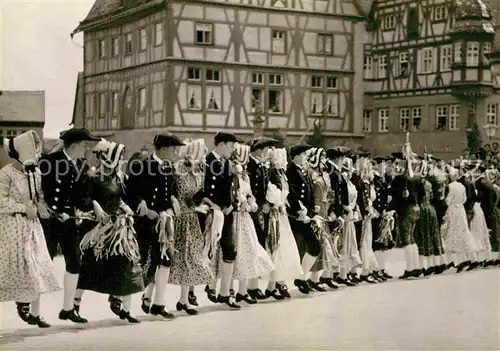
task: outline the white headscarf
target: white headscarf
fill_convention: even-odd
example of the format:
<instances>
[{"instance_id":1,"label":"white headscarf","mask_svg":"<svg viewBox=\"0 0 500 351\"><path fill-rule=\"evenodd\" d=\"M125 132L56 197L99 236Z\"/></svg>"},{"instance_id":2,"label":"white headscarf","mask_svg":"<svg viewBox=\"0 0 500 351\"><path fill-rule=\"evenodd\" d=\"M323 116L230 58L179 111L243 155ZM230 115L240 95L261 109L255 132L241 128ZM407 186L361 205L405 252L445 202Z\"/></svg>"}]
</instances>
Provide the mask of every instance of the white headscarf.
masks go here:
<instances>
[{"instance_id":1,"label":"white headscarf","mask_svg":"<svg viewBox=\"0 0 500 351\"><path fill-rule=\"evenodd\" d=\"M121 157L124 152L125 147L123 144L119 144L102 139L103 140L99 141L93 150L94 154L95 152L100 163L109 169L115 169L119 164Z\"/></svg>"},{"instance_id":2,"label":"white headscarf","mask_svg":"<svg viewBox=\"0 0 500 351\"><path fill-rule=\"evenodd\" d=\"M4 138L3 144L4 148L7 152L10 158L17 160L25 166L33 166L37 164L39 159L41 156L41 142L39 136L34 130L30 130L13 138Z\"/></svg>"}]
</instances>

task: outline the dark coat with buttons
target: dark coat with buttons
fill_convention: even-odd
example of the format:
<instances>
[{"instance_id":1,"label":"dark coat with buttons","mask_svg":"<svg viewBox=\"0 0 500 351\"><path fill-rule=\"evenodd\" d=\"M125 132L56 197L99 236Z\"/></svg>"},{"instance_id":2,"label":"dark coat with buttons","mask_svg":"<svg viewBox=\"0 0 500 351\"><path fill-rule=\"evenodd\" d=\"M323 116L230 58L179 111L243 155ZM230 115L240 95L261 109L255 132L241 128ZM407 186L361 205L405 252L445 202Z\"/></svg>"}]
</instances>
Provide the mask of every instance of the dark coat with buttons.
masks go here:
<instances>
[{"instance_id":1,"label":"dark coat with buttons","mask_svg":"<svg viewBox=\"0 0 500 351\"><path fill-rule=\"evenodd\" d=\"M389 211L389 193L390 189L384 178L378 175L376 175L373 180L373 184L375 188L376 198L373 204L374 209L381 215L385 211Z\"/></svg>"},{"instance_id":2,"label":"dark coat with buttons","mask_svg":"<svg viewBox=\"0 0 500 351\"><path fill-rule=\"evenodd\" d=\"M173 165L168 162L161 164L151 156L140 163L134 163L126 183L126 190L127 204L135 211L144 199L148 208L157 212L161 212L173 208L171 197L176 197L177 193L175 181Z\"/></svg>"},{"instance_id":3,"label":"dark coat with buttons","mask_svg":"<svg viewBox=\"0 0 500 351\"><path fill-rule=\"evenodd\" d=\"M338 217L342 216L345 213L344 206L349 204L348 189L347 182L342 174L341 170L336 167L332 162L328 162L327 165L328 168L327 171L330 176L330 181L332 190L334 195L332 203L330 207L329 213L333 212Z\"/></svg>"},{"instance_id":4,"label":"dark coat with buttons","mask_svg":"<svg viewBox=\"0 0 500 351\"><path fill-rule=\"evenodd\" d=\"M50 209L57 213L66 213L73 216L75 209L88 210L88 203L85 191L85 182L87 178L86 172L88 168L85 160L77 160L76 165L67 157L63 151L59 151L44 156L39 162L39 167L42 175L41 180L41 186L45 200Z\"/></svg>"},{"instance_id":5,"label":"dark coat with buttons","mask_svg":"<svg viewBox=\"0 0 500 351\"><path fill-rule=\"evenodd\" d=\"M250 181L252 192L256 200L256 202L259 207L267 203L266 197L268 186L270 180L271 174L269 168L262 163L258 162L251 156L247 165L247 171Z\"/></svg>"},{"instance_id":6,"label":"dark coat with buttons","mask_svg":"<svg viewBox=\"0 0 500 351\"><path fill-rule=\"evenodd\" d=\"M288 179L289 191L287 199L289 205L287 209L289 215L297 217L300 210L299 201L304 205L308 212L307 215L311 217L318 213L314 213L315 205L313 183L310 175L307 170L308 169L298 167L295 163L290 163L287 169L286 175Z\"/></svg>"},{"instance_id":7,"label":"dark coat with buttons","mask_svg":"<svg viewBox=\"0 0 500 351\"><path fill-rule=\"evenodd\" d=\"M223 165L222 160L217 158L213 152L211 152L206 156L204 165L205 169L204 172L205 176L204 180L204 197L210 200L222 209L231 206L234 199L232 192L233 190L233 177L231 173L231 167L229 161L225 160Z\"/></svg>"}]
</instances>

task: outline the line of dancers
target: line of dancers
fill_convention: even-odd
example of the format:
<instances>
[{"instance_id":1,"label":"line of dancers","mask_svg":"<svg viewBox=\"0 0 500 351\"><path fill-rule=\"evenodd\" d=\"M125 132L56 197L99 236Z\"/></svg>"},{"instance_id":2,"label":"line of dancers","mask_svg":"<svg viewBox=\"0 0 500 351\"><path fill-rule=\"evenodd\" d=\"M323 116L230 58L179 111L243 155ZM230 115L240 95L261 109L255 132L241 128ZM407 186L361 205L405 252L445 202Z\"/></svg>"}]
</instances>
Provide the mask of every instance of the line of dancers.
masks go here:
<instances>
[{"instance_id":1,"label":"line of dancers","mask_svg":"<svg viewBox=\"0 0 500 351\"><path fill-rule=\"evenodd\" d=\"M262 137L245 142L235 135L221 132L214 136L214 148L209 152L203 139L183 140L170 133L160 133L153 139L154 151L151 155L136 155L124 164L125 145L98 138L84 128L74 128L60 134L60 143L49 153L42 156L40 139L33 130L3 141L12 162L0 170L0 301L15 301L19 317L29 324L42 328L51 327L40 314L40 295L64 289L64 298L58 319L87 324L79 311L85 289L108 295L110 310L121 319L133 323L141 322L132 312L132 294L143 292L141 308L144 313L167 319L175 318L166 303L166 286L180 285L176 310L191 315L198 314L195 287L202 285L209 300L236 309L270 298L282 300L291 298L286 282L291 280L302 294L360 284L376 284L392 278L385 269L387 252L396 246L404 249L407 267L400 279L412 279L441 273L453 268L458 272L500 265L500 172L481 163L448 164L430 155L420 156L413 153L409 142L389 157L370 157L369 153L356 153L344 147L325 149L300 144L287 148L278 140ZM52 260L61 252L65 261L65 272L62 285L57 277ZM84 157L88 148L92 148L97 164L92 168ZM260 279L268 283L263 292L260 288Z\"/></svg>"}]
</instances>

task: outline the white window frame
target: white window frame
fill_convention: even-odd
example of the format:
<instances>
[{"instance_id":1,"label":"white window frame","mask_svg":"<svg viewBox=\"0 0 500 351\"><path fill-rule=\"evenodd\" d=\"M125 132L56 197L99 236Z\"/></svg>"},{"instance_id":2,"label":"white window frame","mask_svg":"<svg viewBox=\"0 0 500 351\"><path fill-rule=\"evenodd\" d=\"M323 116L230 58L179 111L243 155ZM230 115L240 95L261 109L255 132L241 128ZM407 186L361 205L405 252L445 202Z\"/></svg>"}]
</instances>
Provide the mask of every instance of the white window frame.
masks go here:
<instances>
[{"instance_id":1,"label":"white window frame","mask_svg":"<svg viewBox=\"0 0 500 351\"><path fill-rule=\"evenodd\" d=\"M270 88L267 93L268 111L269 114L283 114L284 110L284 92L283 90L279 88L275 89L276 88ZM277 105L275 106L277 106L279 110L278 111L272 110L270 104L271 100L270 98L271 92L275 92L277 95L276 101L277 100L279 101Z\"/></svg>"},{"instance_id":2,"label":"white window frame","mask_svg":"<svg viewBox=\"0 0 500 351\"><path fill-rule=\"evenodd\" d=\"M322 76L311 76L310 86L311 88L322 89L324 86L324 77Z\"/></svg>"},{"instance_id":3,"label":"white window frame","mask_svg":"<svg viewBox=\"0 0 500 351\"><path fill-rule=\"evenodd\" d=\"M467 49L466 66L469 67L477 67L479 64L479 55L480 43L478 42L467 42Z\"/></svg>"},{"instance_id":4,"label":"white window frame","mask_svg":"<svg viewBox=\"0 0 500 351\"><path fill-rule=\"evenodd\" d=\"M437 105L436 108L436 130L441 131L447 130L449 127L449 106L447 105ZM445 128L443 129L439 129L439 119L441 118L445 118Z\"/></svg>"},{"instance_id":5,"label":"white window frame","mask_svg":"<svg viewBox=\"0 0 500 351\"><path fill-rule=\"evenodd\" d=\"M391 30L396 28L396 25L397 19L395 14L388 14L383 17L382 25L382 29L385 30Z\"/></svg>"},{"instance_id":6,"label":"white window frame","mask_svg":"<svg viewBox=\"0 0 500 351\"><path fill-rule=\"evenodd\" d=\"M252 84L255 85L264 85L264 74L259 72L253 72L252 75Z\"/></svg>"},{"instance_id":7,"label":"white window frame","mask_svg":"<svg viewBox=\"0 0 500 351\"><path fill-rule=\"evenodd\" d=\"M388 121L389 123L389 109L387 108L382 108L378 110L378 131L381 132L388 132L389 130Z\"/></svg>"},{"instance_id":8,"label":"white window frame","mask_svg":"<svg viewBox=\"0 0 500 351\"><path fill-rule=\"evenodd\" d=\"M337 89L338 87L338 78L335 76L327 76L326 79L326 89ZM334 84L331 83L333 82Z\"/></svg>"},{"instance_id":9,"label":"white window frame","mask_svg":"<svg viewBox=\"0 0 500 351\"><path fill-rule=\"evenodd\" d=\"M363 65L364 73L364 78L367 79L372 79L373 77L373 57L369 55L365 55L364 58L364 67Z\"/></svg>"},{"instance_id":10,"label":"white window frame","mask_svg":"<svg viewBox=\"0 0 500 351\"><path fill-rule=\"evenodd\" d=\"M142 87L140 88L139 89L138 96L139 100L138 107L138 113L144 113L147 107L147 89L146 87Z\"/></svg>"},{"instance_id":11,"label":"white window frame","mask_svg":"<svg viewBox=\"0 0 500 351\"><path fill-rule=\"evenodd\" d=\"M201 79L202 69L199 67L188 67L186 73L187 71L187 79L191 81L201 81Z\"/></svg>"},{"instance_id":12,"label":"white window frame","mask_svg":"<svg viewBox=\"0 0 500 351\"><path fill-rule=\"evenodd\" d=\"M206 69L205 72L205 80L208 82L221 82L221 71L216 69Z\"/></svg>"},{"instance_id":13,"label":"white window frame","mask_svg":"<svg viewBox=\"0 0 500 351\"><path fill-rule=\"evenodd\" d=\"M492 50L492 44L489 42L484 42L483 45L483 61L484 63L488 63L489 61L488 55L491 54Z\"/></svg>"},{"instance_id":14,"label":"white window frame","mask_svg":"<svg viewBox=\"0 0 500 351\"><path fill-rule=\"evenodd\" d=\"M275 29L271 29L271 52L275 54L285 54L286 52L287 34L286 30Z\"/></svg>"},{"instance_id":15,"label":"white window frame","mask_svg":"<svg viewBox=\"0 0 500 351\"><path fill-rule=\"evenodd\" d=\"M442 21L446 19L447 17L447 7L445 6L436 6L438 7L434 7L433 13L433 17L434 21Z\"/></svg>"},{"instance_id":16,"label":"white window frame","mask_svg":"<svg viewBox=\"0 0 500 351\"><path fill-rule=\"evenodd\" d=\"M147 48L148 40L148 36L147 29L148 28L144 27L140 29L139 30L139 51L145 51Z\"/></svg>"},{"instance_id":17,"label":"white window frame","mask_svg":"<svg viewBox=\"0 0 500 351\"><path fill-rule=\"evenodd\" d=\"M422 73L432 73L434 70L433 63L434 61L433 48L423 48L422 51Z\"/></svg>"},{"instance_id":18,"label":"white window frame","mask_svg":"<svg viewBox=\"0 0 500 351\"><path fill-rule=\"evenodd\" d=\"M455 131L459 130L460 107L460 104L453 104L449 106L449 130Z\"/></svg>"},{"instance_id":19,"label":"white window frame","mask_svg":"<svg viewBox=\"0 0 500 351\"><path fill-rule=\"evenodd\" d=\"M452 52L453 50L452 45L442 45L440 49L440 71L450 71L452 67Z\"/></svg>"},{"instance_id":20,"label":"white window frame","mask_svg":"<svg viewBox=\"0 0 500 351\"><path fill-rule=\"evenodd\" d=\"M364 110L363 113L363 132L368 133L370 133L372 130L372 121L373 111L371 110Z\"/></svg>"},{"instance_id":21,"label":"white window frame","mask_svg":"<svg viewBox=\"0 0 500 351\"><path fill-rule=\"evenodd\" d=\"M114 57L118 56L119 52L120 44L119 37L113 37L111 40L111 56Z\"/></svg>"},{"instance_id":22,"label":"white window frame","mask_svg":"<svg viewBox=\"0 0 500 351\"><path fill-rule=\"evenodd\" d=\"M154 44L156 46L160 46L163 44L164 38L164 29L163 22L156 22L154 25L155 34L154 41L155 41Z\"/></svg>"},{"instance_id":23,"label":"white window frame","mask_svg":"<svg viewBox=\"0 0 500 351\"><path fill-rule=\"evenodd\" d=\"M125 55L130 55L132 54L134 45L133 44L133 37L132 33L126 33L125 36L124 41L125 39Z\"/></svg>"},{"instance_id":24,"label":"white window frame","mask_svg":"<svg viewBox=\"0 0 500 351\"><path fill-rule=\"evenodd\" d=\"M399 76L407 76L409 72L409 57L408 52L401 52L399 55L398 75ZM406 64L406 69L403 75L403 65Z\"/></svg>"},{"instance_id":25,"label":"white window frame","mask_svg":"<svg viewBox=\"0 0 500 351\"><path fill-rule=\"evenodd\" d=\"M317 52L318 54L327 55L332 55L333 53L333 35L328 33L318 33L317 36Z\"/></svg>"},{"instance_id":26,"label":"white window frame","mask_svg":"<svg viewBox=\"0 0 500 351\"><path fill-rule=\"evenodd\" d=\"M413 131L421 131L423 111L422 112L422 107L412 107L411 112L411 116L410 129ZM416 128L414 123L415 119L420 119L420 124L418 129Z\"/></svg>"},{"instance_id":27,"label":"white window frame","mask_svg":"<svg viewBox=\"0 0 500 351\"><path fill-rule=\"evenodd\" d=\"M99 47L98 48L98 54L100 59L102 59L106 57L106 40L102 39L98 42Z\"/></svg>"},{"instance_id":28,"label":"white window frame","mask_svg":"<svg viewBox=\"0 0 500 351\"><path fill-rule=\"evenodd\" d=\"M111 107L112 116L116 117L117 116L119 115L119 93L117 92L112 92L111 97L111 101L112 109Z\"/></svg>"},{"instance_id":29,"label":"white window frame","mask_svg":"<svg viewBox=\"0 0 500 351\"><path fill-rule=\"evenodd\" d=\"M462 63L462 55L463 47L461 42L459 42L454 44L454 62L457 63Z\"/></svg>"},{"instance_id":30,"label":"white window frame","mask_svg":"<svg viewBox=\"0 0 500 351\"><path fill-rule=\"evenodd\" d=\"M486 120L486 124L491 124L498 125L498 104L494 103L489 103L488 105L487 103Z\"/></svg>"},{"instance_id":31,"label":"white window frame","mask_svg":"<svg viewBox=\"0 0 500 351\"><path fill-rule=\"evenodd\" d=\"M378 78L387 78L387 57L386 55L382 55L378 57Z\"/></svg>"},{"instance_id":32,"label":"white window frame","mask_svg":"<svg viewBox=\"0 0 500 351\"><path fill-rule=\"evenodd\" d=\"M195 23L195 44L200 45L213 45L214 41L213 28L213 24L211 23L204 23L199 22ZM201 33L201 40L198 40L198 37Z\"/></svg>"},{"instance_id":33,"label":"white window frame","mask_svg":"<svg viewBox=\"0 0 500 351\"><path fill-rule=\"evenodd\" d=\"M281 74L276 74L270 73L268 77L268 83L269 85L278 86L282 86L283 84L283 75Z\"/></svg>"},{"instance_id":34,"label":"white window frame","mask_svg":"<svg viewBox=\"0 0 500 351\"><path fill-rule=\"evenodd\" d=\"M400 108L399 113L399 130L403 132L408 132L410 129L411 121L410 108L406 107L402 107L404 108ZM405 128L403 124L403 120L407 122L407 127Z\"/></svg>"}]
</instances>

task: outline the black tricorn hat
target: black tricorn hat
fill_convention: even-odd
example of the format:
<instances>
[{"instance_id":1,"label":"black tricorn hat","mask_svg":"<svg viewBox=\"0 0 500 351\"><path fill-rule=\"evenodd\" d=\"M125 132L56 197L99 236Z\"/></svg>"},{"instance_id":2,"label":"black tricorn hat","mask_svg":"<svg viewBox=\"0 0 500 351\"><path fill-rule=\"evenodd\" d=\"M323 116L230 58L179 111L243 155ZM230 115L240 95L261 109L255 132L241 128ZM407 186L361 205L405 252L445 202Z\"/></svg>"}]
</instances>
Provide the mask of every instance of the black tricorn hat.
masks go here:
<instances>
[{"instance_id":1,"label":"black tricorn hat","mask_svg":"<svg viewBox=\"0 0 500 351\"><path fill-rule=\"evenodd\" d=\"M434 156L430 156L430 159L435 162L439 162L442 160L439 158Z\"/></svg>"},{"instance_id":2,"label":"black tricorn hat","mask_svg":"<svg viewBox=\"0 0 500 351\"><path fill-rule=\"evenodd\" d=\"M214 140L214 144L217 145L220 143L225 142L230 142L239 143L243 142L242 140L235 135L230 133L220 132L219 132L215 135Z\"/></svg>"},{"instance_id":3,"label":"black tricorn hat","mask_svg":"<svg viewBox=\"0 0 500 351\"><path fill-rule=\"evenodd\" d=\"M327 158L332 159L334 159L340 157L347 156L350 152L351 150L348 148L343 146L339 146L339 147L330 148L326 150L326 152Z\"/></svg>"},{"instance_id":4,"label":"black tricorn hat","mask_svg":"<svg viewBox=\"0 0 500 351\"><path fill-rule=\"evenodd\" d=\"M375 156L377 157L373 157L373 162L374 160L377 164L385 162L389 160L389 158L384 156Z\"/></svg>"},{"instance_id":5,"label":"black tricorn hat","mask_svg":"<svg viewBox=\"0 0 500 351\"><path fill-rule=\"evenodd\" d=\"M358 157L356 158L365 158L371 155L371 153L367 151L358 151L354 154Z\"/></svg>"},{"instance_id":6,"label":"black tricorn hat","mask_svg":"<svg viewBox=\"0 0 500 351\"><path fill-rule=\"evenodd\" d=\"M261 137L253 139L252 139L247 143L250 147L251 152L255 151L269 147L277 146L281 142L277 140L272 138L266 137Z\"/></svg>"},{"instance_id":7,"label":"black tricorn hat","mask_svg":"<svg viewBox=\"0 0 500 351\"><path fill-rule=\"evenodd\" d=\"M162 133L158 134L154 137L153 144L156 148L182 146L186 144L175 135L170 133L166 133Z\"/></svg>"},{"instance_id":8,"label":"black tricorn hat","mask_svg":"<svg viewBox=\"0 0 500 351\"><path fill-rule=\"evenodd\" d=\"M66 130L60 133L60 139L67 143L71 143L71 144L83 141L99 141L102 139L101 138L94 136L88 129L84 128L71 128L73 129Z\"/></svg>"},{"instance_id":9,"label":"black tricorn hat","mask_svg":"<svg viewBox=\"0 0 500 351\"><path fill-rule=\"evenodd\" d=\"M290 158L292 158L305 152L312 148L313 146L305 144L298 144L300 145L295 145L290 148L289 155L290 153Z\"/></svg>"}]
</instances>

